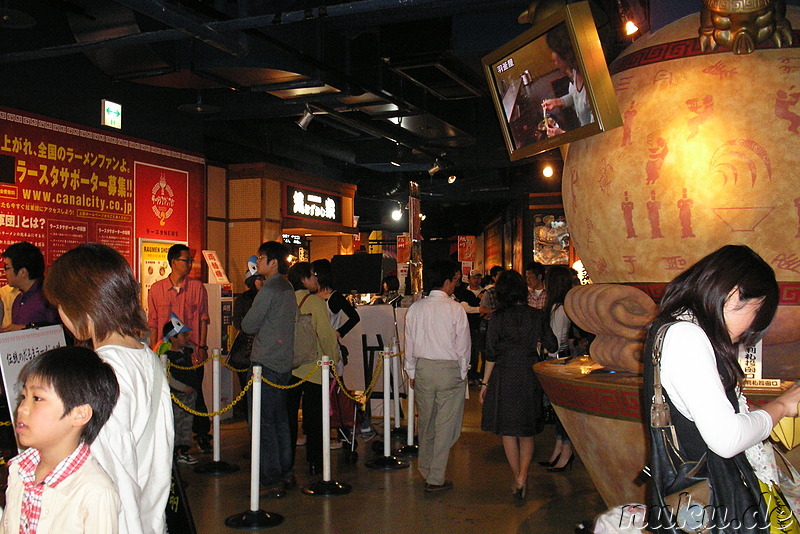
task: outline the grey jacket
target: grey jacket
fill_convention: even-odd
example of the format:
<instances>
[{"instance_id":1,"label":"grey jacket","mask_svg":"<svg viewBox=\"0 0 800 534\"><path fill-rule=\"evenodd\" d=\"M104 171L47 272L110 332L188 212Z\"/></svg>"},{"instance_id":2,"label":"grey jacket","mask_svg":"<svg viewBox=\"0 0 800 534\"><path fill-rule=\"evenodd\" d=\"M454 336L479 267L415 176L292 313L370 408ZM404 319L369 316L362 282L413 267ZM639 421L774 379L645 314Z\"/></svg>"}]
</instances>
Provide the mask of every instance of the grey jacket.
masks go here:
<instances>
[{"instance_id":1,"label":"grey jacket","mask_svg":"<svg viewBox=\"0 0 800 534\"><path fill-rule=\"evenodd\" d=\"M297 306L294 290L289 282L280 274L275 274L266 280L264 286L257 294L250 309L242 320L241 325L242 331L248 334L255 334L251 356L253 363L260 363L275 372L286 373L292 371L292 365L294 342L294 329Z\"/></svg>"}]
</instances>

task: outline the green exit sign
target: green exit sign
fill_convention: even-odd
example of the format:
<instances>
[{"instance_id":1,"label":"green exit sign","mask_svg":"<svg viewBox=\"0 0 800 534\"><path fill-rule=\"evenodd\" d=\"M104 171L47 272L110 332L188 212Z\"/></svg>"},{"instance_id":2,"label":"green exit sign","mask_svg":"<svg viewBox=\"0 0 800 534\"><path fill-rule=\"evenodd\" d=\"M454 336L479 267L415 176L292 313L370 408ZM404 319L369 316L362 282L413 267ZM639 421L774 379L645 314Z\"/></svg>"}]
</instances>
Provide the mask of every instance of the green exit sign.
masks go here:
<instances>
[{"instance_id":1,"label":"green exit sign","mask_svg":"<svg viewBox=\"0 0 800 534\"><path fill-rule=\"evenodd\" d=\"M101 123L103 126L107 126L119 129L121 128L122 118L122 105L108 100L103 99L101 102Z\"/></svg>"}]
</instances>

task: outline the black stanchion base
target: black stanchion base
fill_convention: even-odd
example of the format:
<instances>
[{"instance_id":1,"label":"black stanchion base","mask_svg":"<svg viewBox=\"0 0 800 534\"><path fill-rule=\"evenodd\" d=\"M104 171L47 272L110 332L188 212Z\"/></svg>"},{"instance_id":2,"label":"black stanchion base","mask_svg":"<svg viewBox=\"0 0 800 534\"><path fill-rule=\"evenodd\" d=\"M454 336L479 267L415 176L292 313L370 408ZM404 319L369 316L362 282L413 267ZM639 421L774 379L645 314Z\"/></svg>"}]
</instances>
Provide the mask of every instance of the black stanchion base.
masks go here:
<instances>
[{"instance_id":1,"label":"black stanchion base","mask_svg":"<svg viewBox=\"0 0 800 534\"><path fill-rule=\"evenodd\" d=\"M405 457L414 457L418 456L418 445L406 445L394 451L394 455Z\"/></svg>"},{"instance_id":2,"label":"black stanchion base","mask_svg":"<svg viewBox=\"0 0 800 534\"><path fill-rule=\"evenodd\" d=\"M399 437L403 438L407 436L408 432L406 427L397 427L391 429L391 433L392 437Z\"/></svg>"},{"instance_id":3,"label":"black stanchion base","mask_svg":"<svg viewBox=\"0 0 800 534\"><path fill-rule=\"evenodd\" d=\"M366 467L371 469L392 470L397 470L409 467L409 463L398 459L393 456L382 456L365 464Z\"/></svg>"},{"instance_id":4,"label":"black stanchion base","mask_svg":"<svg viewBox=\"0 0 800 534\"><path fill-rule=\"evenodd\" d=\"M196 466L193 471L200 474L219 475L228 474L239 471L239 466L222 461L213 461L208 463Z\"/></svg>"},{"instance_id":5,"label":"black stanchion base","mask_svg":"<svg viewBox=\"0 0 800 534\"><path fill-rule=\"evenodd\" d=\"M335 481L320 481L307 487L302 489L302 492L307 495L316 496L325 496L344 495L350 493L352 490L352 486L348 484Z\"/></svg>"},{"instance_id":6,"label":"black stanchion base","mask_svg":"<svg viewBox=\"0 0 800 534\"><path fill-rule=\"evenodd\" d=\"M254 511L249 510L229 517L225 520L225 525L231 528L253 530L275 527L283 523L284 517L279 514L269 513L262 510Z\"/></svg>"}]
</instances>

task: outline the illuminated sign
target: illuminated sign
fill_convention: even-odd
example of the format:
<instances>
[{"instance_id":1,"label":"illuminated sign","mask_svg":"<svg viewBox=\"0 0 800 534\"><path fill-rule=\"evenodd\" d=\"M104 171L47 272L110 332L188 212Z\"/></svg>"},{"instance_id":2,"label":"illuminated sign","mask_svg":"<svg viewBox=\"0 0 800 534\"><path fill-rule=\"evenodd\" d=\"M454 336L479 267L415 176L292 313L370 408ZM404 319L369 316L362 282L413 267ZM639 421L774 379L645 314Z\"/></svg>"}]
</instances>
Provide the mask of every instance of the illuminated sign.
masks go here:
<instances>
[{"instance_id":1,"label":"illuminated sign","mask_svg":"<svg viewBox=\"0 0 800 534\"><path fill-rule=\"evenodd\" d=\"M305 190L290 186L286 186L286 213L288 217L293 217L339 223L341 222L341 197L326 194L315 191Z\"/></svg>"},{"instance_id":2,"label":"illuminated sign","mask_svg":"<svg viewBox=\"0 0 800 534\"><path fill-rule=\"evenodd\" d=\"M103 99L101 102L101 125L112 127L117 129L121 129L122 115L122 105L108 100Z\"/></svg>"},{"instance_id":3,"label":"illuminated sign","mask_svg":"<svg viewBox=\"0 0 800 534\"><path fill-rule=\"evenodd\" d=\"M282 234L282 239L284 244L291 245L303 245L303 239L300 235L288 234Z\"/></svg>"}]
</instances>

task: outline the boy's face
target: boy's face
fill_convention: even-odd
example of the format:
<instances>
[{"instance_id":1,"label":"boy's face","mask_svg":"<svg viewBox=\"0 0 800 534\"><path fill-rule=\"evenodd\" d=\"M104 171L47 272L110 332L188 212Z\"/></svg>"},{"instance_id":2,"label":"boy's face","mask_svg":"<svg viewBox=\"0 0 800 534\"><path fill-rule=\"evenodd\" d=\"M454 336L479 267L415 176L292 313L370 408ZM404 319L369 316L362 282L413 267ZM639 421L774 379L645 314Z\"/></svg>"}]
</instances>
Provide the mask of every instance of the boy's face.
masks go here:
<instances>
[{"instance_id":1,"label":"boy's face","mask_svg":"<svg viewBox=\"0 0 800 534\"><path fill-rule=\"evenodd\" d=\"M20 445L27 447L33 447L40 450L52 450L58 448L74 427L71 414L64 415L65 408L63 403L51 385L45 385L40 379L30 376L23 386L17 412L16 424L15 428Z\"/></svg>"},{"instance_id":2,"label":"boy's face","mask_svg":"<svg viewBox=\"0 0 800 534\"><path fill-rule=\"evenodd\" d=\"M171 338L172 348L176 350L182 349L188 345L189 341L189 336L188 332L182 332Z\"/></svg>"}]
</instances>

